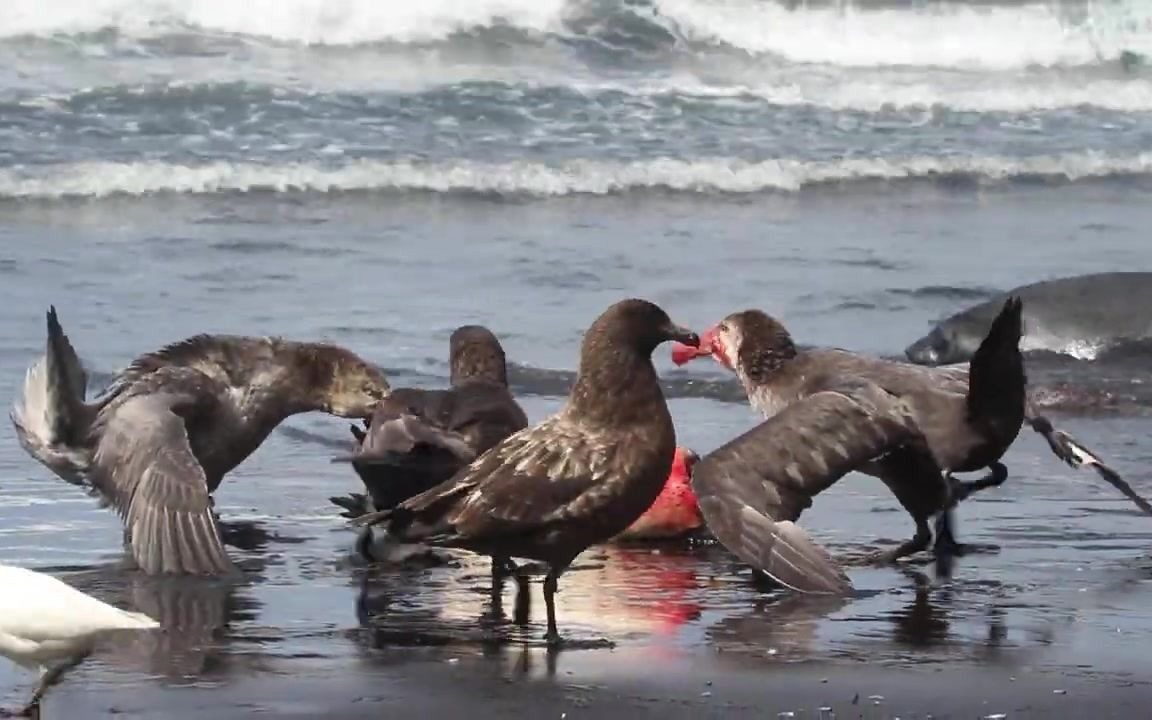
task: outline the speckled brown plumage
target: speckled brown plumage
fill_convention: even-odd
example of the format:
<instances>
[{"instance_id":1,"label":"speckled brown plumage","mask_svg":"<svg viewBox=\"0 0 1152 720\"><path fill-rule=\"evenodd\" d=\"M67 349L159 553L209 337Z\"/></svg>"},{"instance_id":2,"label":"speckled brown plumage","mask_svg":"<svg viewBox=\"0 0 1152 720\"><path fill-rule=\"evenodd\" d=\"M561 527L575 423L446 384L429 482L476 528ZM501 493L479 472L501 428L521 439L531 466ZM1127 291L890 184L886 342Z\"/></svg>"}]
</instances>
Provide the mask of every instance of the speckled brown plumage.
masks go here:
<instances>
[{"instance_id":1,"label":"speckled brown plumage","mask_svg":"<svg viewBox=\"0 0 1152 720\"><path fill-rule=\"evenodd\" d=\"M527 427L527 416L508 388L505 353L497 337L485 327L470 325L455 329L449 341L450 388L443 390L395 387L389 400L381 403L364 429L352 427L358 443L349 459L368 491L368 497L332 498L332 502L349 509L348 517L389 508L452 477L461 468L511 434Z\"/></svg>"},{"instance_id":2,"label":"speckled brown plumage","mask_svg":"<svg viewBox=\"0 0 1152 720\"><path fill-rule=\"evenodd\" d=\"M813 592L841 592L851 587L838 566L794 523L813 498L853 469L879 477L917 523L914 538L877 558L886 562L925 548L932 538L927 519L937 515L937 552L957 551L948 521L951 507L973 492L1003 483L1008 471L999 461L1026 421L1047 438L1055 453L1071 465L1090 465L1148 513L1152 507L1086 448L1033 412L1026 398L1026 379L1019 345L1022 307L1019 299L1009 298L968 366L928 368L831 349L798 351L782 324L757 309L730 315L705 335L699 351L677 354L681 361L708 353L738 374L752 403L768 419L704 458L696 467L692 480L710 530L739 556L792 588ZM993 472L979 480L961 482L951 474L988 468Z\"/></svg>"},{"instance_id":3,"label":"speckled brown plumage","mask_svg":"<svg viewBox=\"0 0 1152 720\"><path fill-rule=\"evenodd\" d=\"M644 300L624 300L610 307L593 323L583 338L578 377L561 412L502 441L446 482L403 503L394 510L362 518L361 523L386 523L388 534L403 541L462 548L483 554L538 560L551 565L544 587L549 619L548 640L558 642L553 597L559 576L583 549L619 534L646 510L661 491L671 468L675 447L675 432L650 354L667 339L698 343L694 334L673 324L662 309Z\"/></svg>"},{"instance_id":4,"label":"speckled brown plumage","mask_svg":"<svg viewBox=\"0 0 1152 720\"><path fill-rule=\"evenodd\" d=\"M791 588L814 592L841 592L851 586L827 554L794 523L814 497L853 469L880 477L916 521L916 537L880 558L889 561L926 547L931 538L927 520L949 508L968 492L1003 481L997 461L1018 434L1023 418L1025 377L1018 347L1020 328L1020 303L1009 300L969 370L932 369L878 359L839 350L798 350L780 322L755 309L730 315L705 337L717 359L732 368L745 386L750 400L767 418L765 422L702 459L692 479L710 530L735 553ZM995 474L970 484L959 483L950 474L993 466ZM943 542L952 540L945 527Z\"/></svg>"},{"instance_id":5,"label":"speckled brown plumage","mask_svg":"<svg viewBox=\"0 0 1152 720\"><path fill-rule=\"evenodd\" d=\"M69 481L86 486L119 512L125 526L125 541L136 563L147 573L216 575L232 571L211 510L210 495L219 487L224 475L250 455L279 423L292 414L318 410L345 417L366 417L390 389L378 369L344 348L331 345L252 337L198 335L139 357L120 373L103 396L86 404L84 372L52 309L48 314L48 352L28 371L23 392L11 414L21 443L28 452Z\"/></svg>"}]
</instances>

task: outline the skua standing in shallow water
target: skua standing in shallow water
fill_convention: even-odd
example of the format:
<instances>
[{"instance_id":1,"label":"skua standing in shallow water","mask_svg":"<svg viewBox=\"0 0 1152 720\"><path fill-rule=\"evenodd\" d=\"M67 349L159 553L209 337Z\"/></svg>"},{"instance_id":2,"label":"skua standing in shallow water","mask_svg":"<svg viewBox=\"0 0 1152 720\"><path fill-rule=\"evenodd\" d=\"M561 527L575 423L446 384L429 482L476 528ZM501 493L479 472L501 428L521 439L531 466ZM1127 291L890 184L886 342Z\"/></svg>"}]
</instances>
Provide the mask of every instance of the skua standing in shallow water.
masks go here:
<instances>
[{"instance_id":1,"label":"skua standing in shallow water","mask_svg":"<svg viewBox=\"0 0 1152 720\"><path fill-rule=\"evenodd\" d=\"M334 461L350 461L368 490L367 496L353 492L350 496L329 498L333 503L346 509L345 517L354 518L372 512L386 510L445 481L485 451L528 425L525 413L508 388L506 355L494 333L481 326L461 326L454 331L449 341L450 389L395 388L390 397L381 403L364 429L351 426L358 445L352 455ZM358 554L370 561L402 561L411 557L430 557L425 548L388 543L374 544L372 531L365 527L356 541ZM497 582L508 574L510 565L506 558L493 558L492 573Z\"/></svg>"},{"instance_id":2,"label":"skua standing in shallow water","mask_svg":"<svg viewBox=\"0 0 1152 720\"><path fill-rule=\"evenodd\" d=\"M481 326L461 326L453 332L449 342L450 366L450 388L443 390L394 388L389 398L382 402L363 428L351 427L357 443L352 455L335 459L350 462L368 490L367 496L358 494L330 499L345 509L347 518L389 508L452 477L461 468L511 434L527 427L527 416L508 388L505 352L495 334Z\"/></svg>"},{"instance_id":3,"label":"skua standing in shallow water","mask_svg":"<svg viewBox=\"0 0 1152 720\"><path fill-rule=\"evenodd\" d=\"M737 374L752 404L768 419L708 455L694 468L693 483L708 527L729 550L788 587L805 592L845 592L851 585L831 557L794 523L815 497L853 469L880 478L912 517L917 528L913 539L874 558L885 563L927 548L933 536L927 522L937 516L936 552L961 552L951 533L949 511L972 492L1003 483L1008 473L1000 458L1016 437L1026 416L1025 377L1020 347L1022 302L1009 298L967 368L930 368L873 358L841 350L798 350L781 322L756 309L731 314L704 335L698 348L676 347L673 352L678 365L707 354ZM1061 458L1074 464L1080 457L1099 462L1070 436L1054 429L1044 417L1028 418ZM964 482L952 475L985 468L992 470L985 478ZM1150 514L1152 508L1128 488L1125 492ZM1121 480L1104 476L1123 490L1128 486Z\"/></svg>"},{"instance_id":4,"label":"skua standing in shallow water","mask_svg":"<svg viewBox=\"0 0 1152 720\"><path fill-rule=\"evenodd\" d=\"M651 356L657 346L672 339L694 347L699 341L695 334L674 324L661 308L645 300L632 299L613 304L593 323L583 338L578 376L564 407L555 415L502 441L446 482L391 509L353 521L365 525L381 524L396 541L462 548L482 554L542 561L551 566L544 584L549 644L559 643L554 601L559 576L584 549L618 535L646 511L665 486L676 450L675 431Z\"/></svg>"},{"instance_id":5,"label":"skua standing in shallow water","mask_svg":"<svg viewBox=\"0 0 1152 720\"><path fill-rule=\"evenodd\" d=\"M83 486L117 509L124 523L125 541L134 560L146 574L227 574L234 569L224 549L210 499L227 473L247 458L282 420L297 413L320 411L347 418L366 418L390 390L381 372L354 353L335 345L227 335L197 335L136 358L100 397L86 404L87 374L51 308L47 315L47 353L28 370L23 388L11 414L22 447L65 480Z\"/></svg>"}]
</instances>

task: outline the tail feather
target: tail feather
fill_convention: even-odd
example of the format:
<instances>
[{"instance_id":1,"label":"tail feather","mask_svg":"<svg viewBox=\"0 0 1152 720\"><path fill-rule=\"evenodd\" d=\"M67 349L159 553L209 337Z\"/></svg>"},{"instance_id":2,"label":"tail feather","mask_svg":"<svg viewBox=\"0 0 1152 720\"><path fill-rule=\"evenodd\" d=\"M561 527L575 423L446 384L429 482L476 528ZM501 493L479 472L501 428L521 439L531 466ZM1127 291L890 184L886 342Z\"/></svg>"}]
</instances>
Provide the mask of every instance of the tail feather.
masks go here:
<instances>
[{"instance_id":1,"label":"tail feather","mask_svg":"<svg viewBox=\"0 0 1152 720\"><path fill-rule=\"evenodd\" d=\"M1017 418L1014 424L1018 428L1023 419L1023 410L1026 400L1026 377L1022 355L1019 345L1023 332L1022 301L1016 297L1009 297L993 322L985 338L971 359L969 368L969 391L967 400L969 416L973 418L1001 418L1008 420L1016 414Z\"/></svg>"},{"instance_id":2,"label":"tail feather","mask_svg":"<svg viewBox=\"0 0 1152 720\"><path fill-rule=\"evenodd\" d=\"M83 445L83 437L90 422L90 411L83 402L88 378L77 355L59 323L55 309L51 307L46 315L48 336L45 354L27 370L22 391L10 413L19 441L28 453L68 481L80 484L80 477L91 460Z\"/></svg>"},{"instance_id":3,"label":"tail feather","mask_svg":"<svg viewBox=\"0 0 1152 720\"><path fill-rule=\"evenodd\" d=\"M1152 504L1138 493L1115 471L1084 445L1069 434L1053 427L1052 423L1043 415L1031 415L1027 420L1034 430L1044 436L1053 452L1061 459L1073 468L1092 467L1103 479L1121 492L1146 514L1152 515Z\"/></svg>"},{"instance_id":4,"label":"tail feather","mask_svg":"<svg viewBox=\"0 0 1152 720\"><path fill-rule=\"evenodd\" d=\"M87 393L87 374L79 357L59 322L55 307L51 305L47 314L48 346L48 355L51 363L57 364L62 390L66 390L65 396L82 402Z\"/></svg>"}]
</instances>

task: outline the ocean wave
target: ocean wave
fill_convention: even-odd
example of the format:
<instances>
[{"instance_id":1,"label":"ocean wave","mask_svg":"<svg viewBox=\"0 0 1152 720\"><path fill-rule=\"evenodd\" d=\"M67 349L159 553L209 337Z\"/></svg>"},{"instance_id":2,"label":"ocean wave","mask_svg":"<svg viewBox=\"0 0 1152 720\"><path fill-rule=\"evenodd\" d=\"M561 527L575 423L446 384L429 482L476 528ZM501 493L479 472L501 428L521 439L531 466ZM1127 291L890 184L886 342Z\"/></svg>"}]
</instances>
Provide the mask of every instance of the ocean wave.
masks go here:
<instances>
[{"instance_id":1,"label":"ocean wave","mask_svg":"<svg viewBox=\"0 0 1152 720\"><path fill-rule=\"evenodd\" d=\"M316 112L344 113L363 109L366 104L378 111L403 94L408 103L447 104L459 97L523 107L527 111L556 104L593 102L607 109L634 102L695 106L702 102L741 111L811 108L879 114L913 113L920 122L949 122L948 112L1030 115L1073 108L1132 113L1152 112L1152 78L1115 79L1068 76L985 78L979 82L937 73L869 73L846 77L784 71L769 75L754 65L728 72L721 78L684 70L675 73L622 80L613 77L565 76L563 72L541 70L532 77L516 69L470 66L464 69L436 68L414 80L410 74L385 78L355 75L324 80L322 89L315 84L285 81L283 85L253 81L235 68L232 75L211 80L177 80L83 87L67 92L0 93L0 110L77 112L133 109L162 111L182 106L192 113L211 105L314 106Z\"/></svg>"},{"instance_id":2,"label":"ocean wave","mask_svg":"<svg viewBox=\"0 0 1152 720\"><path fill-rule=\"evenodd\" d=\"M792 7L762 0L432 0L419 3L383 3L372 0L249 0L241 4L227 0L149 0L6 0L0 37L51 37L113 32L142 40L193 31L211 35L251 36L282 42L324 45L351 45L381 43L420 44L440 42L490 29L509 29L531 38L590 39L600 44L647 49L688 45L728 47L747 54L776 56L792 62L853 66L930 66L1006 70L1038 66L1086 65L1117 58L1125 51L1145 52L1152 49L1152 30L1144 25L1150 14L1135 3L1099 3L1084 17L1071 18L1056 4L1030 3L999 6L939 3L914 8Z\"/></svg>"},{"instance_id":3,"label":"ocean wave","mask_svg":"<svg viewBox=\"0 0 1152 720\"><path fill-rule=\"evenodd\" d=\"M782 81L771 85L738 76L728 79L727 84L710 87L690 79L669 85L668 90L702 97L717 96L760 98L771 104L784 107L808 105L836 110L871 112L939 109L946 111L986 113L1031 113L1072 108L1089 108L1126 113L1152 111L1152 81L1143 78L1091 79L1076 76L1036 77L1022 76L981 78L977 83L971 77L929 76L906 77L881 75L831 79L807 77L790 78L785 73Z\"/></svg>"},{"instance_id":4,"label":"ocean wave","mask_svg":"<svg viewBox=\"0 0 1152 720\"><path fill-rule=\"evenodd\" d=\"M419 3L390 3L371 0L249 0L239 3L232 0L151 0L143 3L138 0L7 0L0 37L79 35L113 31L142 40L195 29L207 33L248 36L304 44L349 45L387 41L413 43L443 40L460 32L503 25L541 33L561 31L567 0L425 0Z\"/></svg>"},{"instance_id":5,"label":"ocean wave","mask_svg":"<svg viewBox=\"0 0 1152 720\"><path fill-rule=\"evenodd\" d=\"M307 193L383 192L417 192L536 197L619 194L643 190L711 194L744 194L768 192L795 192L822 185L899 181L994 184L1025 181L1074 182L1081 180L1152 175L1152 152L1118 156L1093 152L1024 157L978 156L841 159L832 162L779 159L751 162L722 158L685 160L665 158L631 161L580 160L551 164L521 161L502 163L463 161L440 163L364 160L332 166L314 163L262 164L218 162L194 166L161 162L87 162L0 169L0 199L57 199L164 194L208 194L258 192Z\"/></svg>"},{"instance_id":6,"label":"ocean wave","mask_svg":"<svg viewBox=\"0 0 1152 720\"><path fill-rule=\"evenodd\" d=\"M111 31L138 38L152 38L193 29L214 33L241 35L308 44L344 45L386 41L417 42L440 40L466 30L505 24L540 32L558 29L566 0L425 0L419 3L390 3L371 0L248 0L239 3L232 0L151 0L143 3L138 0L7 0L0 37L77 35Z\"/></svg>"},{"instance_id":7,"label":"ocean wave","mask_svg":"<svg viewBox=\"0 0 1152 720\"><path fill-rule=\"evenodd\" d=\"M1119 57L1124 51L1148 50L1152 31L1142 23L1152 15L1134 2L1101 4L1079 19L1062 12L1058 4L1031 3L1000 6L959 3L934 3L918 8L860 10L855 8L819 7L790 10L780 5L752 0L659 0L658 6L672 18L688 39L725 44L748 52L772 54L794 62L831 64L841 66L925 66L995 70L1009 70L1037 66L1077 66Z\"/></svg>"}]
</instances>

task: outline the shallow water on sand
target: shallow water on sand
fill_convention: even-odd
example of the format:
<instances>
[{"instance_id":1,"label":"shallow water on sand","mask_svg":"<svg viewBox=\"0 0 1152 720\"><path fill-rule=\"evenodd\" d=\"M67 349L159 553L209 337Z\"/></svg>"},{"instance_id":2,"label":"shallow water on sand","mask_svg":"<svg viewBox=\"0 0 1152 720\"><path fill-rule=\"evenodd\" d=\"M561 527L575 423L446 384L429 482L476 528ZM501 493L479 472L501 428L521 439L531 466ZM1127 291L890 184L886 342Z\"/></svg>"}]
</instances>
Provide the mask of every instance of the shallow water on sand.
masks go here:
<instances>
[{"instance_id":1,"label":"shallow water on sand","mask_svg":"<svg viewBox=\"0 0 1152 720\"><path fill-rule=\"evenodd\" d=\"M921 197L915 206L869 200L686 204L665 199L576 201L539 205L407 201L385 206L353 198L311 203L257 197L236 205L177 199L165 210L141 202L22 207L7 212L3 263L8 301L0 316L0 402L6 404L43 340L42 309L52 301L85 360L102 378L139 351L197 331L268 332L337 339L389 368L394 383L443 383L445 336L456 324L481 320L497 330L526 378L533 368L572 370L581 329L604 305L628 293L655 298L682 322L701 326L737 306L781 308L801 339L894 354L946 303L928 300L835 309L838 297L889 297L891 288L932 286L1005 287L1041 275L1124 266L1144 252L1145 205L1114 210L1125 194L1096 188L978 197ZM1025 432L1007 457L1011 481L963 504L958 531L962 541L998 545L1000 551L961 559L950 578L938 578L930 564L849 570L858 592L846 601L793 597L755 586L746 571L720 548L595 548L584 554L560 585L561 629L575 641L611 640L615 649L572 650L554 658L558 707L581 707L566 693L671 678L724 682L750 670L785 679L798 662L836 680L891 668L876 683L934 669L1041 679L1045 694L1077 681L1102 697L1148 678L1147 644L1152 635L1152 526L1114 492L1055 461L1040 438ZM47 709L81 719L117 711L152 718L159 708L290 713L276 703L319 677L352 684L338 702L413 699L413 683L451 683L435 673L466 668L455 703L486 713L500 705L480 677L543 682L549 677L538 584L527 628L512 623L512 589L493 620L485 561L461 555L458 566L368 574L349 555L353 536L326 497L358 489L354 473L328 461L333 449L280 431L227 479L216 500L223 520L249 526L247 550L232 550L249 575L241 585L148 579L117 569L120 533L117 518L25 456L6 425L0 450L0 561L46 569L105 599L155 614L167 630L100 653L51 696ZM855 474L819 498L802 523L836 552L850 554L904 540L913 528L879 482ZM1147 494L1150 422L1140 414L1108 414L1060 420ZM756 421L744 402L677 396L670 401L681 443L705 453ZM1083 224L1107 215L1116 227L1091 252L1075 241L1030 249L996 244L987 233L1010 234L1024 214L1036 234L1053 234L1071 204ZM525 407L533 421L558 408L565 383L525 381ZM819 686L810 696L745 698L748 713L805 708L816 718ZM349 437L344 421L306 415L287 424L339 440ZM32 679L0 663L0 698L16 703ZM689 692L674 712L712 712L719 708L706 687ZM865 261L840 266L850 229ZM890 696L873 717L899 716L902 700ZM860 691L837 685L836 703ZM702 365L685 373L721 377ZM1002 260L990 266L973 247Z\"/></svg>"},{"instance_id":2,"label":"shallow water on sand","mask_svg":"<svg viewBox=\"0 0 1152 720\"><path fill-rule=\"evenodd\" d=\"M678 321L701 329L735 310L757 305L781 317L800 342L896 356L940 318L1016 285L1078 273L1148 268L1152 220L1152 21L1137 0L926 2L906 0L441 0L420 3L194 0L4 0L0 31L0 406L6 406L44 342L43 310L53 302L83 358L101 382L136 354L202 331L336 340L384 366L394 386L444 384L447 337L458 324L482 322L499 334L513 363L512 381L533 422L559 407L571 379L582 331L606 305L629 295L659 301ZM560 629L579 644L609 639L616 647L545 653L539 584L526 628L514 623L512 589L492 608L485 560L460 555L458 565L371 574L349 556L353 535L327 497L360 489L349 467L330 464L333 447L280 431L226 480L216 500L222 519L234 525L244 583L148 579L122 569L118 519L29 458L0 422L0 561L48 570L105 599L158 616L166 631L106 648L48 697L46 717L343 717L713 717L849 718L1144 717L1152 700L1152 524L1093 476L1060 465L1037 436L1025 432L1007 457L1011 480L959 508L959 540L1001 547L960 560L949 578L922 561L895 568L850 568L858 592L843 601L791 596L752 584L748 571L718 547L592 548L561 581ZM1152 367L1146 347L1109 363L1031 356L1029 377L1073 398L1059 423L1112 462L1145 495L1152 494ZM908 538L912 524L877 480L853 475L819 498L801 523L836 552L852 556ZM708 362L673 370L664 349L658 353L681 443L704 454L757 421L731 379ZM313 415L289 420L288 427L349 441L345 422ZM0 705L18 703L33 679L0 662Z\"/></svg>"}]
</instances>

